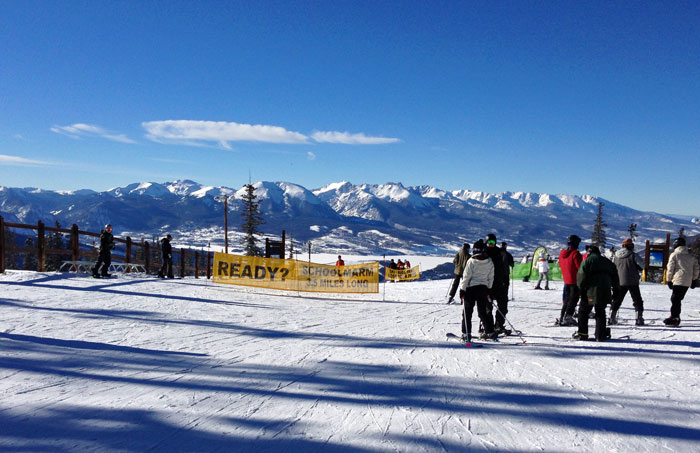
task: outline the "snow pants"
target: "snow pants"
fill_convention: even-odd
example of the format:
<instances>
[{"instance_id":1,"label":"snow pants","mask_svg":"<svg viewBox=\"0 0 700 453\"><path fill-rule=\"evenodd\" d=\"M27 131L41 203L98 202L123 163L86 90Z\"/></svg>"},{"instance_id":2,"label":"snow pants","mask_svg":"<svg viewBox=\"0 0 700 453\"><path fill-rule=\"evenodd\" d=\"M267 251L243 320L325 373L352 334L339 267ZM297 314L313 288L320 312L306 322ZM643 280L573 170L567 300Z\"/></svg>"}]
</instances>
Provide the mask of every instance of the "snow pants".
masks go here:
<instances>
[{"instance_id":1,"label":"snow pants","mask_svg":"<svg viewBox=\"0 0 700 453\"><path fill-rule=\"evenodd\" d=\"M628 291L630 293L633 303L633 305L636 311L641 313L644 309L643 300L641 296L639 285L633 285L629 286L621 286L618 298L614 300L611 306L611 311L618 311Z\"/></svg>"},{"instance_id":2,"label":"snow pants","mask_svg":"<svg viewBox=\"0 0 700 453\"><path fill-rule=\"evenodd\" d=\"M163 263L161 269L159 273L159 277L163 278L167 277L170 278L174 278L173 271L173 264L172 255L168 256L163 256L162 259Z\"/></svg>"},{"instance_id":3,"label":"snow pants","mask_svg":"<svg viewBox=\"0 0 700 453\"><path fill-rule=\"evenodd\" d=\"M563 302L560 319L561 320L566 316L573 316L580 297L580 290L576 284L566 284L564 288L564 293ZM590 310L587 311L590 313Z\"/></svg>"},{"instance_id":4,"label":"snow pants","mask_svg":"<svg viewBox=\"0 0 700 453\"><path fill-rule=\"evenodd\" d=\"M498 310L495 315L495 328L504 327L505 326L505 316L508 312L508 300L506 287L502 284L494 282L493 286L489 292L489 295L492 303L496 303Z\"/></svg>"},{"instance_id":5,"label":"snow pants","mask_svg":"<svg viewBox=\"0 0 700 453\"><path fill-rule=\"evenodd\" d=\"M549 278L548 272L543 272L541 273L540 273L538 281L536 287L540 287L541 281L542 283L543 278L545 278L545 287L548 288Z\"/></svg>"},{"instance_id":6,"label":"snow pants","mask_svg":"<svg viewBox=\"0 0 700 453\"><path fill-rule=\"evenodd\" d=\"M589 315L593 308L595 308L595 319L596 323L595 332L595 337L597 341L604 341L606 338L606 302L599 302L594 305L589 304L585 298L581 302L579 309L578 324L578 333L588 335L588 331Z\"/></svg>"},{"instance_id":7,"label":"snow pants","mask_svg":"<svg viewBox=\"0 0 700 453\"><path fill-rule=\"evenodd\" d=\"M486 333L492 333L494 330L494 323L491 311L491 306L488 295L489 291L485 285L480 285L467 288L466 292L460 292L460 295L464 295L463 313L462 320L462 333L471 337L471 326L473 309L476 304L478 315Z\"/></svg>"},{"instance_id":8,"label":"snow pants","mask_svg":"<svg viewBox=\"0 0 700 453\"><path fill-rule=\"evenodd\" d=\"M461 275L455 275L454 278L451 289L450 290L449 295L451 299L454 298L457 293L457 290L459 286L459 284L461 280Z\"/></svg>"},{"instance_id":9,"label":"snow pants","mask_svg":"<svg viewBox=\"0 0 700 453\"><path fill-rule=\"evenodd\" d=\"M671 317L680 318L681 308L681 302L685 296L689 288L690 287L684 286L674 285L672 290L671 301Z\"/></svg>"},{"instance_id":10,"label":"snow pants","mask_svg":"<svg viewBox=\"0 0 700 453\"><path fill-rule=\"evenodd\" d=\"M102 277L108 275L109 267L111 263L111 251L100 251L99 254L98 259L95 265L92 270L93 275L98 275L101 273Z\"/></svg>"}]
</instances>

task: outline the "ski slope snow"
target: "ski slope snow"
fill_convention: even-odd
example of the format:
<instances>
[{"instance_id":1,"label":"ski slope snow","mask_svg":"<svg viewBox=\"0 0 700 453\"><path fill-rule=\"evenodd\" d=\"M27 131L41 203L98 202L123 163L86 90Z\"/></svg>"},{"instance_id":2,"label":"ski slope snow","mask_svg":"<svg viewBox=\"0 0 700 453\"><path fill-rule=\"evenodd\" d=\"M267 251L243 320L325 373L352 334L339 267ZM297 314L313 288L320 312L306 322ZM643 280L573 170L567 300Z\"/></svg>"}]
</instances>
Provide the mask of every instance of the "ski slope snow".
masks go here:
<instances>
[{"instance_id":1,"label":"ski slope snow","mask_svg":"<svg viewBox=\"0 0 700 453\"><path fill-rule=\"evenodd\" d=\"M135 274L100 281L83 275L8 271L0 280L0 451L414 451L583 451L688 452L700 449L700 290L690 290L684 302L681 328L667 328L660 321L668 315L670 291L664 285L642 284L648 326L634 327L631 300L623 302L620 325L612 327L613 338L630 337L603 343L570 341L573 328L550 327L561 305L561 286L551 291L532 291L532 283L514 282L509 320L525 334L525 346L514 336L478 349L445 340L446 332L459 332L460 306L444 304L449 280L387 283L378 294L350 295L289 293L216 285L204 279L161 280Z\"/></svg>"}]
</instances>

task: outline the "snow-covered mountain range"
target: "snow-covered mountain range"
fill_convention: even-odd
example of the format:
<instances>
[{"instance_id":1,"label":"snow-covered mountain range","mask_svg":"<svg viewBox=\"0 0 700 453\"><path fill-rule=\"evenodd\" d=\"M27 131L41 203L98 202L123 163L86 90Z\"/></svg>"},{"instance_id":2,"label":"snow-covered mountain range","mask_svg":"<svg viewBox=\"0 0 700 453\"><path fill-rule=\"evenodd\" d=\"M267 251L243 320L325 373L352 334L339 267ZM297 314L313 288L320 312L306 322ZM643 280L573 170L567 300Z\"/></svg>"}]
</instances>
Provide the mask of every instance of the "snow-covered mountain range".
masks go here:
<instances>
[{"instance_id":1,"label":"snow-covered mountain range","mask_svg":"<svg viewBox=\"0 0 700 453\"><path fill-rule=\"evenodd\" d=\"M610 244L618 247L630 224L636 223L639 240L663 241L667 232L676 235L682 226L688 235L700 234L700 220L640 211L592 196L558 195L517 192L494 194L469 190L446 191L430 186L407 187L399 183L353 185L349 182L338 182L313 190L288 182L258 182L254 184L265 222L260 228L266 235L279 237L283 229L291 236L298 251L310 241L315 252L391 254L448 254L459 248L462 242L472 242L491 232L508 242L512 251L527 250L542 244L557 250L569 234L579 234L585 241L590 238L599 202L603 202L607 236ZM136 183L102 192L89 190L53 191L31 188L0 187L0 213L7 222L35 223L40 219L49 226L58 221L63 227L76 223L82 229L97 231L110 222L118 235L150 239L170 232L178 243L200 246L223 244L223 204L215 198L229 196L229 242L234 251L240 250L241 198L244 189L206 186L187 180L165 183Z\"/></svg>"}]
</instances>

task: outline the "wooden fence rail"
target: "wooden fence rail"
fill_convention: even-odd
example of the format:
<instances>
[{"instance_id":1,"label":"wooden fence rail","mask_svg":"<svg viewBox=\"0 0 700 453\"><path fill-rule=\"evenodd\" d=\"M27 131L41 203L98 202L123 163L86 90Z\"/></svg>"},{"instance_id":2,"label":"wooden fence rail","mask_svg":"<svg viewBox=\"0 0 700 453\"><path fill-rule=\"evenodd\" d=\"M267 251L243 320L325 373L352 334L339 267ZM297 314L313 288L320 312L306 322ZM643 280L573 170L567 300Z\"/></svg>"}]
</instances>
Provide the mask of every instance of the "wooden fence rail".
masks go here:
<instances>
[{"instance_id":1,"label":"wooden fence rail","mask_svg":"<svg viewBox=\"0 0 700 453\"><path fill-rule=\"evenodd\" d=\"M70 256L70 261L79 261L83 259L96 259L98 252L94 250L90 250L88 245L80 246L80 236L100 238L100 233L80 230L74 223L70 229L51 227L47 227L40 221L35 225L5 222L0 215L0 274L6 271L6 257L13 253L24 254L35 254L37 258L37 271L44 272L46 268L46 255L57 255ZM112 260L130 264L136 264L143 265L147 273L152 273L161 267L160 250L158 244L152 245L147 241L135 242L128 236L124 238L115 237L114 242L126 245L124 254L112 254ZM213 253L193 249L179 248L179 250L173 249L173 270L178 270L181 277L192 274L197 278L201 275L206 275L206 279L211 277ZM6 228L36 230L36 247L19 247L14 244L7 244ZM48 249L46 232L53 233L70 234L69 249Z\"/></svg>"}]
</instances>

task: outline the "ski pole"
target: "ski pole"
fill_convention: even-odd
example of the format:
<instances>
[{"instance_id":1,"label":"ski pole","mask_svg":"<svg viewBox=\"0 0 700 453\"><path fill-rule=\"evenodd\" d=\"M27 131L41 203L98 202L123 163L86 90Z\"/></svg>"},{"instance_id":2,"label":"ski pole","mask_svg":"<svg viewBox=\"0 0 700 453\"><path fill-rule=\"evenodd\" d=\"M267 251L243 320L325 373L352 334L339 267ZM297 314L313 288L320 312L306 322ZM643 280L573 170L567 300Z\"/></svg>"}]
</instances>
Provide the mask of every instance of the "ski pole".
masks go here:
<instances>
[{"instance_id":1,"label":"ski pole","mask_svg":"<svg viewBox=\"0 0 700 453\"><path fill-rule=\"evenodd\" d=\"M514 332L518 335L521 340L524 345L526 342L523 337L521 331L517 330L508 319L501 311L498 307L496 303L495 305L491 300L491 305L498 311L507 323L508 323L512 330Z\"/></svg>"}]
</instances>

